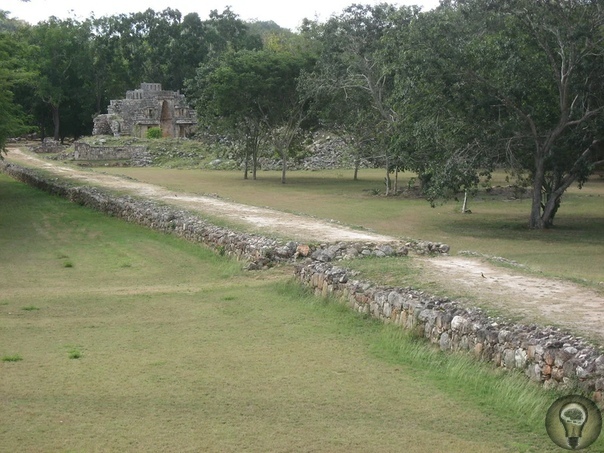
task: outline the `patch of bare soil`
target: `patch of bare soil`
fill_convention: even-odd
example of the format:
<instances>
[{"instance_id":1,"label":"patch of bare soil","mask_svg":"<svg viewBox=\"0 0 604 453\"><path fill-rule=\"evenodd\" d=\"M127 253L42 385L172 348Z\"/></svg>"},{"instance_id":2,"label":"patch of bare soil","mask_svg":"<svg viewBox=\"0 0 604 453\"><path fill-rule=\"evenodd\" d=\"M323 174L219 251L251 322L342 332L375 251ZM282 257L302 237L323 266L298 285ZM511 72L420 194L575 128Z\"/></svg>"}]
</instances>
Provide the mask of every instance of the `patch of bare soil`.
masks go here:
<instances>
[{"instance_id":1,"label":"patch of bare soil","mask_svg":"<svg viewBox=\"0 0 604 453\"><path fill-rule=\"evenodd\" d=\"M480 305L494 309L499 313L521 318L525 322L560 326L604 343L604 298L596 292L565 281L530 276L520 271L494 266L484 259L452 257L422 258L423 280L435 281L439 286L452 288L452 293L464 295L476 301L481 301ZM301 241L332 242L347 241L394 242L398 238L355 230L322 220L233 202L209 196L173 192L158 186L92 171L77 169L44 159L11 147L6 160L19 164L41 168L58 176L91 185L117 190L137 196L175 205L204 214L222 218L266 232Z\"/></svg>"}]
</instances>

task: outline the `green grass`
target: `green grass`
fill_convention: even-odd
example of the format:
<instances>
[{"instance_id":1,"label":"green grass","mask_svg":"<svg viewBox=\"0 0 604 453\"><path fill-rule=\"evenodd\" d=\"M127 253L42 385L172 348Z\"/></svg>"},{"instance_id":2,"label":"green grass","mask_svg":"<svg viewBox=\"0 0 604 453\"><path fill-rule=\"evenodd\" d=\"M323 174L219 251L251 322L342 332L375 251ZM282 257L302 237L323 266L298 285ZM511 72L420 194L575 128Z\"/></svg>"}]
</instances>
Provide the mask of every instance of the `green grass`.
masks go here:
<instances>
[{"instance_id":1,"label":"green grass","mask_svg":"<svg viewBox=\"0 0 604 453\"><path fill-rule=\"evenodd\" d=\"M19 354L14 354L10 355L6 355L2 356L2 362L18 362L23 360L22 356Z\"/></svg>"},{"instance_id":2,"label":"green grass","mask_svg":"<svg viewBox=\"0 0 604 453\"><path fill-rule=\"evenodd\" d=\"M83 354L79 347L70 346L66 346L67 351L69 359L77 359L81 358Z\"/></svg>"},{"instance_id":3,"label":"green grass","mask_svg":"<svg viewBox=\"0 0 604 453\"><path fill-rule=\"evenodd\" d=\"M340 304L314 297L289 280L291 269L277 268L264 272L244 272L240 264L198 246L113 219L34 190L0 175L0 202L6 215L0 216L0 258L4 265L0 277L0 368L1 380L0 451L229 451L268 451L545 452L557 451L542 428L546 408L556 397L519 377L500 373L462 356L447 356L391 327L357 315ZM33 301L44 309L34 315L18 309ZM68 258L79 264L70 269L51 264ZM27 357L17 365L6 362L5 357ZM602 451L601 442L587 451Z\"/></svg>"}]
</instances>

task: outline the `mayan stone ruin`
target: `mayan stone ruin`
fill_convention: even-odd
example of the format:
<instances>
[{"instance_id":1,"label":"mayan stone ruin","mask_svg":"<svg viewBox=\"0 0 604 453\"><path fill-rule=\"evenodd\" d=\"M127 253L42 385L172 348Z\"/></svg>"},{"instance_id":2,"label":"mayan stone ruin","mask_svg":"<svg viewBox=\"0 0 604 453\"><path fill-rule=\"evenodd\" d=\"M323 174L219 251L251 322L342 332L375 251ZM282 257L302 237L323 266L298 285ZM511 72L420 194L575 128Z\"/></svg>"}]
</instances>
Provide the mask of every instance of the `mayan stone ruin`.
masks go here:
<instances>
[{"instance_id":1,"label":"mayan stone ruin","mask_svg":"<svg viewBox=\"0 0 604 453\"><path fill-rule=\"evenodd\" d=\"M188 106L184 95L173 91L163 91L160 83L142 83L139 89L127 91L125 99L111 100L108 109L108 113L99 115L94 120L93 135L134 136L141 138L146 137L147 130L154 127L161 128L163 137L185 137L191 134L197 124L196 112Z\"/></svg>"}]
</instances>

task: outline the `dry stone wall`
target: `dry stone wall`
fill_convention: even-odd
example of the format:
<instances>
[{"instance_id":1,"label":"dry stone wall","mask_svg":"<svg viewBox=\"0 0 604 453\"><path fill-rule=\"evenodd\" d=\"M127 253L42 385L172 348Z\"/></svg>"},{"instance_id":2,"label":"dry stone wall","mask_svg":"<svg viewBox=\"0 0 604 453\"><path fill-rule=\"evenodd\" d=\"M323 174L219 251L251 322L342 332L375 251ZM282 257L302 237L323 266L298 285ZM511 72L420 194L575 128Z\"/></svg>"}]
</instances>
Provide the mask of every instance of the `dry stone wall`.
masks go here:
<instances>
[{"instance_id":1,"label":"dry stone wall","mask_svg":"<svg viewBox=\"0 0 604 453\"><path fill-rule=\"evenodd\" d=\"M388 323L393 323L424 337L444 351L465 351L482 360L494 363L497 367L524 372L532 381L543 383L546 388L577 385L592 393L596 401L601 401L604 388L604 355L598 349L579 338L552 327L542 328L535 325L522 325L487 316L480 310L466 308L451 300L437 297L410 288L377 286L369 282L355 279L357 273L329 263L314 262L309 264L296 266L296 276L304 284L314 289L316 295L333 296L348 304L350 308Z\"/></svg>"},{"instance_id":2,"label":"dry stone wall","mask_svg":"<svg viewBox=\"0 0 604 453\"><path fill-rule=\"evenodd\" d=\"M514 324L502 319L486 316L481 310L464 307L454 301L409 288L377 286L370 282L355 279L356 273L332 263L368 256L400 256L409 253L448 253L449 245L422 241L387 244L366 243L302 244L293 241L285 242L257 235L236 232L213 225L190 212L127 196L116 196L91 187L72 187L58 180L44 177L32 170L0 161L0 169L17 180L80 204L119 218L212 247L220 253L248 261L248 269L263 269L280 262L296 262L295 276L301 283L310 287L320 296L333 296L345 302L354 310L411 331L424 337L444 351L465 351L480 359L509 370L519 370L532 380L550 387L578 385L593 394L594 399L601 402L604 389L604 355L597 348L578 338L556 329Z\"/></svg>"},{"instance_id":3,"label":"dry stone wall","mask_svg":"<svg viewBox=\"0 0 604 453\"><path fill-rule=\"evenodd\" d=\"M139 161L143 157L150 158L150 155L145 146L126 145L124 146L112 146L92 145L82 142L75 142L73 158L76 160L131 160L133 163Z\"/></svg>"}]
</instances>

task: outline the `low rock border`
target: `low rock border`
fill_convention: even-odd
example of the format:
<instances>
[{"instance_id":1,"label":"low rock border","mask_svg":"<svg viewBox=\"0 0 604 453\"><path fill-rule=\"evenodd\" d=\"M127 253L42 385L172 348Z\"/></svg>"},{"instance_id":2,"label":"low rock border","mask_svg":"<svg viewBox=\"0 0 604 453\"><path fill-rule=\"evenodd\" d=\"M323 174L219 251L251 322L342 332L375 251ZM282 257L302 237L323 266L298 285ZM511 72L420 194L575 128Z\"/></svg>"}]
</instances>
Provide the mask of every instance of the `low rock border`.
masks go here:
<instances>
[{"instance_id":1,"label":"low rock border","mask_svg":"<svg viewBox=\"0 0 604 453\"><path fill-rule=\"evenodd\" d=\"M436 344L444 351L467 351L479 359L509 370L521 370L530 380L544 384L545 388L572 387L576 385L593 395L595 401L602 402L604 389L604 356L601 351L579 338L552 327L543 328L535 325L524 325L486 316L479 308L468 309L447 298L441 298L409 288L378 286L370 282L355 279L357 272L327 263L314 262L309 264L296 266L295 275L304 285L311 287L318 296L334 296L347 304L351 309L388 323L396 324Z\"/></svg>"},{"instance_id":2,"label":"low rock border","mask_svg":"<svg viewBox=\"0 0 604 453\"><path fill-rule=\"evenodd\" d=\"M542 383L547 388L578 385L593 396L596 401L602 401L604 392L604 356L598 349L582 340L555 328L543 328L510 323L498 318L487 317L481 310L461 307L457 302L408 288L377 286L372 283L355 279L356 272L334 265L330 262L369 256L383 257L407 255L409 251L419 254L445 254L449 252L449 245L424 241L384 244L366 242L329 244L301 244L293 241L285 242L258 235L236 232L214 225L187 211L128 196L117 196L92 187L68 185L56 178L48 178L30 169L0 161L0 169L15 179L50 193L110 215L160 231L210 246L219 252L248 262L247 269L262 269L281 262L297 262L294 275L303 284L312 287L317 295L325 296L332 295L346 302L353 309L388 323L392 323L419 334L446 351L467 351L479 358L506 369L523 371L531 380Z\"/></svg>"}]
</instances>

